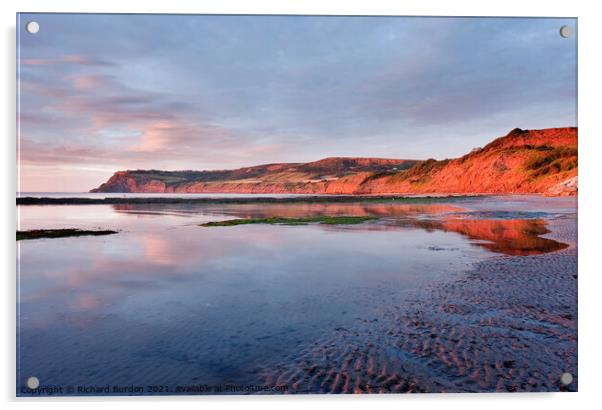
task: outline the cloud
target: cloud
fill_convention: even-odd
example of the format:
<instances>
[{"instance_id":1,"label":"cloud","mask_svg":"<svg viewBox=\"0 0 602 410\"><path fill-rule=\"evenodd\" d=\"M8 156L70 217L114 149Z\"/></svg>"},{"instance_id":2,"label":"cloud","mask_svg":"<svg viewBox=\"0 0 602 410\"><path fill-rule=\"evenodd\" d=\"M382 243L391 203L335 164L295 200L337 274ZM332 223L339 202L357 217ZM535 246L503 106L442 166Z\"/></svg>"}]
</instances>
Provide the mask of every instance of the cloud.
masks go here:
<instances>
[{"instance_id":1,"label":"cloud","mask_svg":"<svg viewBox=\"0 0 602 410\"><path fill-rule=\"evenodd\" d=\"M53 60L45 59L21 59L20 63L25 65L40 66L49 65L54 63L54 61Z\"/></svg>"},{"instance_id":2,"label":"cloud","mask_svg":"<svg viewBox=\"0 0 602 410\"><path fill-rule=\"evenodd\" d=\"M105 60L97 58L81 55L67 55L62 58L62 62L67 63L83 65L90 66L111 66L115 65L115 63Z\"/></svg>"},{"instance_id":3,"label":"cloud","mask_svg":"<svg viewBox=\"0 0 602 410\"><path fill-rule=\"evenodd\" d=\"M21 60L20 63L29 66L39 66L60 65L75 64L85 66L93 66L110 67L115 65L115 63L105 60L82 55L65 55L57 59L49 58L26 58Z\"/></svg>"},{"instance_id":4,"label":"cloud","mask_svg":"<svg viewBox=\"0 0 602 410\"><path fill-rule=\"evenodd\" d=\"M92 89L100 87L104 82L104 77L101 75L79 75L72 78L74 85L77 89Z\"/></svg>"}]
</instances>

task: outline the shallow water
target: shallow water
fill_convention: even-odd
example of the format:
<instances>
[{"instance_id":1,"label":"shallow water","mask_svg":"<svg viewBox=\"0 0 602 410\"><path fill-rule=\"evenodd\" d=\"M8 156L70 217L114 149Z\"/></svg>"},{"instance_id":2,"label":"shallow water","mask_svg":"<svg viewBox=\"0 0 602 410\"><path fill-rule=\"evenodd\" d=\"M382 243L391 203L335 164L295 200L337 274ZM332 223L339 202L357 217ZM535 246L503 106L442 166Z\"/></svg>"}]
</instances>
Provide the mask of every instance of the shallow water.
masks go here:
<instances>
[{"instance_id":1,"label":"shallow water","mask_svg":"<svg viewBox=\"0 0 602 410\"><path fill-rule=\"evenodd\" d=\"M142 386L146 393L175 393L177 386L204 385L264 385L272 367L338 329L352 330L359 319L377 317L393 305L403 310L405 295L433 284L453 282L475 263L497 255L532 255L563 249L568 245L545 237L548 221L575 213L574 199L516 198L482 198L444 204L418 205L367 203L362 204L126 205L19 206L19 229L82 228L119 230L117 235L19 241L18 246L18 392L29 375L39 377L42 386L74 386L65 394L82 394L76 386ZM236 218L277 216L296 217L312 215L376 215L379 219L358 225L329 226L316 224L304 226L254 225L209 228L197 226L204 222ZM165 386L155 391L145 391L150 386Z\"/></svg>"}]
</instances>

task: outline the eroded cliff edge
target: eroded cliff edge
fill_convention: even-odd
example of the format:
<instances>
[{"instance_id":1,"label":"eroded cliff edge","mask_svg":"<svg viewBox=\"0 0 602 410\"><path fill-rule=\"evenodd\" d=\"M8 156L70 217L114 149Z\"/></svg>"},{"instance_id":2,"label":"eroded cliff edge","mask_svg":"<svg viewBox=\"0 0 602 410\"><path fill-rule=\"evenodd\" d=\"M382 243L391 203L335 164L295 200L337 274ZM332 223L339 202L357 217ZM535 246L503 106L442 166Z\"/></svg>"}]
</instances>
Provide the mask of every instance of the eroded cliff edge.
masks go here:
<instances>
[{"instance_id":1,"label":"eroded cliff edge","mask_svg":"<svg viewBox=\"0 0 602 410\"><path fill-rule=\"evenodd\" d=\"M576 127L535 130L514 129L505 136L496 139L482 148L476 149L459 158L442 160L429 159L425 160L368 158L330 158L308 163L276 163L232 170L208 171L176 171L138 170L118 171L106 182L90 192L207 193L288 193L311 194L444 194L487 193L497 194L532 193L551 195L576 195L578 190L577 178L578 164L578 131Z\"/></svg>"}]
</instances>

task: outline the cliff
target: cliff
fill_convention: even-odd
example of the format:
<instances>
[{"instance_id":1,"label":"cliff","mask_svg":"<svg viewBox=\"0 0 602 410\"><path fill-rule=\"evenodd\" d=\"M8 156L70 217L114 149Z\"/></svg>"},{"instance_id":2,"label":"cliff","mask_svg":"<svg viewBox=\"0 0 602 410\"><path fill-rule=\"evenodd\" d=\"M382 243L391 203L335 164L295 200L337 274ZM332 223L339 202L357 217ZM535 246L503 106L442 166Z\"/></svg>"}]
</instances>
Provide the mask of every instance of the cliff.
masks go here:
<instances>
[{"instance_id":1,"label":"cliff","mask_svg":"<svg viewBox=\"0 0 602 410\"><path fill-rule=\"evenodd\" d=\"M338 192L344 184L358 185L368 176L378 173L406 170L420 162L415 160L371 158L337 158L324 159L308 163L279 163L262 165L231 170L205 171L176 171L140 170L118 171L105 183L90 192L178 192L187 193L205 192L296 193L313 193Z\"/></svg>"},{"instance_id":2,"label":"cliff","mask_svg":"<svg viewBox=\"0 0 602 410\"><path fill-rule=\"evenodd\" d=\"M496 139L484 147L474 150L460 158L443 160L430 159L422 161L397 159L363 158L330 158L308 163L276 163L232 170L212 171L176 171L136 170L116 172L108 181L90 192L154 192L223 193L300 193L323 194L372 194L393 193L397 194L532 193L551 195L577 195L577 171L578 160L577 149L578 133L577 128L553 128L540 130L527 130L515 129L505 136Z\"/></svg>"}]
</instances>

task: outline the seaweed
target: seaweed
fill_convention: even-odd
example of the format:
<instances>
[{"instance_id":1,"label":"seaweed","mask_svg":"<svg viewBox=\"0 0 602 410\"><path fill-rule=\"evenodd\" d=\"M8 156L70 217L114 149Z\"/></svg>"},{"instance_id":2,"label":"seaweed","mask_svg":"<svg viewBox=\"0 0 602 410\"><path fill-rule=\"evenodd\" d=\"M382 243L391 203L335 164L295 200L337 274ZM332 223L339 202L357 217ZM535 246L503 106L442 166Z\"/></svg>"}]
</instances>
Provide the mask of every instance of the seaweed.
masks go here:
<instances>
[{"instance_id":1,"label":"seaweed","mask_svg":"<svg viewBox=\"0 0 602 410\"><path fill-rule=\"evenodd\" d=\"M46 238L60 238L67 237L90 236L97 236L115 234L119 232L111 230L84 230L69 228L65 229L41 229L22 231L16 231L16 241Z\"/></svg>"},{"instance_id":2,"label":"seaweed","mask_svg":"<svg viewBox=\"0 0 602 410\"><path fill-rule=\"evenodd\" d=\"M376 217L368 216L314 216L312 217L286 218L282 217L255 218L233 219L222 221L215 221L206 223L199 225L205 227L219 227L243 225L254 224L291 225L307 225L313 223L331 225L340 225L359 224L368 221L377 219Z\"/></svg>"}]
</instances>

